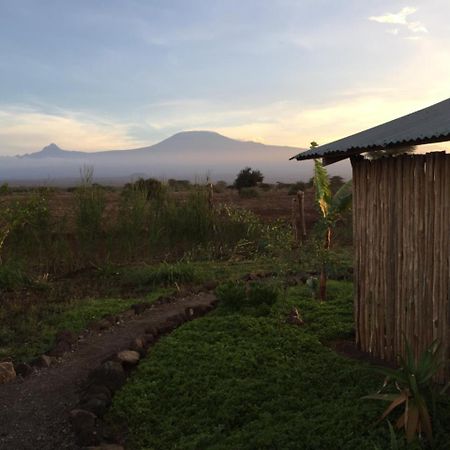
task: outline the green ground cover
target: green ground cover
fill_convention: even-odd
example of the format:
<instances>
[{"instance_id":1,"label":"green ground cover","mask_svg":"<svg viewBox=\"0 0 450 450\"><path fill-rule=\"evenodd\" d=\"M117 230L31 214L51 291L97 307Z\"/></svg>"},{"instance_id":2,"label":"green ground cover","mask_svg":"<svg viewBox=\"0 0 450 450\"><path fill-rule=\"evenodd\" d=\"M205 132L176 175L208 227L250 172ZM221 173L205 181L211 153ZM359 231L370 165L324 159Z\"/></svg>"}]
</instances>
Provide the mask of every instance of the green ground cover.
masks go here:
<instances>
[{"instance_id":1,"label":"green ground cover","mask_svg":"<svg viewBox=\"0 0 450 450\"><path fill-rule=\"evenodd\" d=\"M317 303L304 286L289 288L266 315L253 314L249 308L238 312L222 306L210 315L187 324L161 340L141 363L127 384L116 396L107 420L116 426L128 428L129 448L138 450L195 449L221 450L300 449L316 450L353 449L369 450L390 448L387 424L373 425L385 406L360 398L378 389L383 379L366 364L337 355L324 344L329 340L349 337L353 334L351 283L330 281L329 290L330 300L326 303ZM439 421L435 421L435 449L447 449L450 435L445 426L450 417L450 409L448 405L439 411ZM286 324L282 320L292 306L298 307L306 323L302 328Z\"/></svg>"},{"instance_id":2,"label":"green ground cover","mask_svg":"<svg viewBox=\"0 0 450 450\"><path fill-rule=\"evenodd\" d=\"M152 302L160 296L168 294L187 285L206 283L210 281L236 279L249 272L264 272L276 269L280 271L287 270L291 263L281 263L269 258L262 258L257 260L229 262L183 262L172 264L166 263L147 265L116 267L107 265L91 275L90 281L95 283L103 293L100 297L76 298L65 298L52 286L52 282L40 283L30 282L30 286L36 296L34 300L26 301L27 291L22 291L19 300L0 304L0 358L11 358L15 361L28 361L50 349L53 345L56 333L61 330L79 332L86 328L89 323L105 316L122 312L137 302ZM124 291L134 294L122 299L119 293ZM75 279L71 284L84 283Z\"/></svg>"},{"instance_id":3,"label":"green ground cover","mask_svg":"<svg viewBox=\"0 0 450 450\"><path fill-rule=\"evenodd\" d=\"M44 305L35 305L28 308L25 315L20 307L17 311L18 317L14 317L11 308L6 311L7 317L2 317L4 310L0 309L0 319L2 323L0 331L0 357L12 357L16 361L28 361L52 348L57 331L68 330L78 333L87 327L89 323L105 316L122 312L129 308L132 304L136 303L136 299L106 298L102 299L87 298L87 299L56 303L48 303ZM152 302L162 295L168 293L168 289L157 289L138 301Z\"/></svg>"}]
</instances>

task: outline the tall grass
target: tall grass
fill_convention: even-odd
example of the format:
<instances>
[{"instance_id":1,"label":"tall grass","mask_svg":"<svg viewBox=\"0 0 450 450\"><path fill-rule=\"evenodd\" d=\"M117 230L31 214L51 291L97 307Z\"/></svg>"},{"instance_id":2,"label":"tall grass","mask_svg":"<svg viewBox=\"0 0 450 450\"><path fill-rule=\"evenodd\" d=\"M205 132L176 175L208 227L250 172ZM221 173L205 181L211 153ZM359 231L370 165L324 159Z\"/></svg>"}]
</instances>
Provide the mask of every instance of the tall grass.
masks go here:
<instances>
[{"instance_id":1,"label":"tall grass","mask_svg":"<svg viewBox=\"0 0 450 450\"><path fill-rule=\"evenodd\" d=\"M93 167L85 166L80 170L81 182L75 193L75 217L78 239L80 247L85 255L91 253L92 248L98 251L98 244L103 231L103 215L106 204L105 196L102 188L98 185L93 183Z\"/></svg>"},{"instance_id":2,"label":"tall grass","mask_svg":"<svg viewBox=\"0 0 450 450\"><path fill-rule=\"evenodd\" d=\"M281 223L265 224L251 212L228 206L215 206L210 203L208 188L200 185L191 185L189 190L178 196L165 185L158 182L147 183L146 181L132 184L123 190L116 215L111 211L106 212L106 195L102 187L93 183L93 169L85 166L81 171L81 182L73 194L73 217L61 217L51 211L48 202L50 192L38 191L0 210L0 243L4 237L4 258L10 262L21 262L24 268L48 272L61 272L87 266L91 263L98 265L138 262L151 263L162 260L227 259L247 259L259 254L267 254L288 248L292 239L289 228Z\"/></svg>"}]
</instances>

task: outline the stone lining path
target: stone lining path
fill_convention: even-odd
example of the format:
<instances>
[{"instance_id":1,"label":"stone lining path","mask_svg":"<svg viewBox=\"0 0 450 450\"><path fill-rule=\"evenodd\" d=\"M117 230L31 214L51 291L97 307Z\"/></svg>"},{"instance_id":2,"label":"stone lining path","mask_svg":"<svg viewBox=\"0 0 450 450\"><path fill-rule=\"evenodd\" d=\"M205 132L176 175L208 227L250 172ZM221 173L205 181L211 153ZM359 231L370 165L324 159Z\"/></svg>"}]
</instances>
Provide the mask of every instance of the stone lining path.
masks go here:
<instances>
[{"instance_id":1,"label":"stone lining path","mask_svg":"<svg viewBox=\"0 0 450 450\"><path fill-rule=\"evenodd\" d=\"M175 316L185 312L187 308L211 307L216 301L215 296L207 291L198 294L176 299L169 302L151 306L139 315L128 314L126 321L103 332L89 335L72 352L66 353L58 363L24 378L0 386L0 450L78 450L69 420L69 413L77 404L82 383L86 380L90 372L119 351L127 348L132 340L144 334L149 327L157 328Z\"/></svg>"}]
</instances>

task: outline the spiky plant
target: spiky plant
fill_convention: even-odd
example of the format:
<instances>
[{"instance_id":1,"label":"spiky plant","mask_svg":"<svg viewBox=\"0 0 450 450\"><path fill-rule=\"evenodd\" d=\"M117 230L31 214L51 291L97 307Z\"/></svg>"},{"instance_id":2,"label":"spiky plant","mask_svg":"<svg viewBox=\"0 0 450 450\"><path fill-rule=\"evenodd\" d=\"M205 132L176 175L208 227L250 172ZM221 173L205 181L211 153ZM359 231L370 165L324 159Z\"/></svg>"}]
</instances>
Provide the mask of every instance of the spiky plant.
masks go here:
<instances>
[{"instance_id":1,"label":"spiky plant","mask_svg":"<svg viewBox=\"0 0 450 450\"><path fill-rule=\"evenodd\" d=\"M383 386L376 394L369 395L363 398L386 401L390 403L377 422L383 420L400 407L405 408L395 423L396 428L404 430L408 443L412 442L418 434L424 432L430 444L433 438L431 416L429 410L429 405L433 396L432 379L441 367L443 363L440 352L441 344L436 340L421 354L416 362L410 345L405 338L406 358L399 356L399 369L379 368L375 369L386 376ZM394 387L395 392L383 392Z\"/></svg>"}]
</instances>

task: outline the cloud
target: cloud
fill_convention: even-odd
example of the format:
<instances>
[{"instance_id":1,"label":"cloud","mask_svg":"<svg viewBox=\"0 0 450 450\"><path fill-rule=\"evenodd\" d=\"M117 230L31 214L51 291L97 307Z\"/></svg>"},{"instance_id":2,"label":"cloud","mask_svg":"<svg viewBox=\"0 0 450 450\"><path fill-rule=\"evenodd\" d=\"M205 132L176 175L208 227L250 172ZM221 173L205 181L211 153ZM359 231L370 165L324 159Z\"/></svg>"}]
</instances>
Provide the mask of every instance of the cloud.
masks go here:
<instances>
[{"instance_id":1,"label":"cloud","mask_svg":"<svg viewBox=\"0 0 450 450\"><path fill-rule=\"evenodd\" d=\"M109 120L77 112L61 111L49 113L35 108L12 105L0 105L0 155L15 154L35 151L50 143L54 142L62 148L82 150L104 150L136 147L144 144L131 136L129 132L130 125L119 123Z\"/></svg>"},{"instance_id":2,"label":"cloud","mask_svg":"<svg viewBox=\"0 0 450 450\"><path fill-rule=\"evenodd\" d=\"M397 13L388 13L378 16L373 16L369 17L369 20L382 24L397 25L403 26L407 31L414 33L427 33L428 31L426 27L419 21L409 21L409 16L417 12L417 8L408 6L403 8ZM399 34L399 28L386 30L388 33L396 35Z\"/></svg>"},{"instance_id":3,"label":"cloud","mask_svg":"<svg viewBox=\"0 0 450 450\"><path fill-rule=\"evenodd\" d=\"M404 7L400 12L396 13L387 13L383 15L379 16L373 16L369 17L369 20L374 21L380 23L388 24L392 24L407 25L407 16L414 14L417 10L417 8L411 7Z\"/></svg>"}]
</instances>

